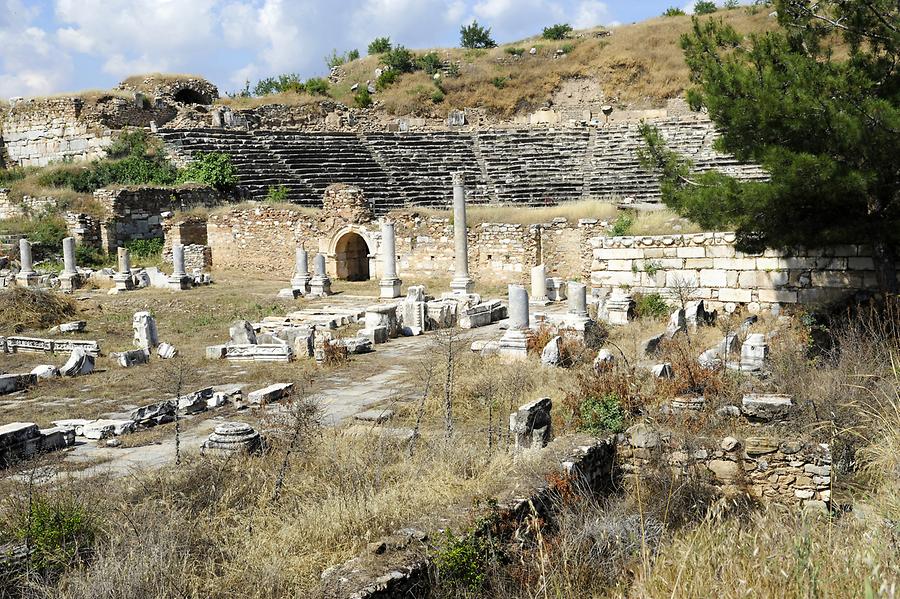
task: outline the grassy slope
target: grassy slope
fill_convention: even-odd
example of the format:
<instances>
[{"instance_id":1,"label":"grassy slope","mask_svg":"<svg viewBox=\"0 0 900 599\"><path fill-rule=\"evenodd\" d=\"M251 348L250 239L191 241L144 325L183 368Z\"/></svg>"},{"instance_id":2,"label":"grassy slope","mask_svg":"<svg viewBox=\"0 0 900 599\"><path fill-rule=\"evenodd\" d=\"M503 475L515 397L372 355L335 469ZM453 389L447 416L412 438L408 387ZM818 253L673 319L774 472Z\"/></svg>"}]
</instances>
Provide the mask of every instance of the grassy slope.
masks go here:
<instances>
[{"instance_id":1,"label":"grassy slope","mask_svg":"<svg viewBox=\"0 0 900 599\"><path fill-rule=\"evenodd\" d=\"M621 107L646 108L663 106L667 99L680 96L688 85L688 72L677 41L691 26L690 16L660 18L615 28L610 36L596 37L601 28L576 32L571 40L551 41L536 37L507 44L491 50L434 49L441 58L461 62L460 77L444 78L441 84L447 96L437 104L431 99L436 87L430 76L422 72L407 74L389 88L375 95L378 107L392 114L444 114L453 109L481 107L496 115L507 117L530 112L541 107L565 79L590 77L598 81L606 98ZM368 56L343 66L343 80L330 90L334 98L348 105L353 105L352 84L375 80L374 71L379 65L378 57ZM760 32L775 26L775 21L762 11L752 15L744 8L717 12L715 18L723 18L744 33ZM268 102L304 105L317 99L310 96L291 94L270 96ZM240 99L227 102L235 107L254 106L265 103L267 99ZM556 50L571 45L571 52L564 58L556 58ZM526 51L520 58L506 53L506 48L520 48ZM493 82L497 77L504 81L499 89ZM538 50L533 57L527 52L532 46ZM418 56L430 50L417 50Z\"/></svg>"}]
</instances>

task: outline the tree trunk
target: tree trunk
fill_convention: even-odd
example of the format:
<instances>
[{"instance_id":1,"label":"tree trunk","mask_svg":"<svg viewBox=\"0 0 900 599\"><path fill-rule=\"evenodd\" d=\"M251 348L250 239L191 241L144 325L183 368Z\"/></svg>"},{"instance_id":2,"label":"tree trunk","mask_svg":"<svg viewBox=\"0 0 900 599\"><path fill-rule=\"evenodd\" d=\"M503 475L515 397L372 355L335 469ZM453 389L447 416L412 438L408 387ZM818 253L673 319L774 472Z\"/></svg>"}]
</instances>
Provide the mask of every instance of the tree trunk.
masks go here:
<instances>
[{"instance_id":1,"label":"tree trunk","mask_svg":"<svg viewBox=\"0 0 900 599\"><path fill-rule=\"evenodd\" d=\"M897 278L897 259L896 250L891 243L878 238L873 243L873 252L872 254L876 278L880 291L886 294L898 294L900 291Z\"/></svg>"}]
</instances>

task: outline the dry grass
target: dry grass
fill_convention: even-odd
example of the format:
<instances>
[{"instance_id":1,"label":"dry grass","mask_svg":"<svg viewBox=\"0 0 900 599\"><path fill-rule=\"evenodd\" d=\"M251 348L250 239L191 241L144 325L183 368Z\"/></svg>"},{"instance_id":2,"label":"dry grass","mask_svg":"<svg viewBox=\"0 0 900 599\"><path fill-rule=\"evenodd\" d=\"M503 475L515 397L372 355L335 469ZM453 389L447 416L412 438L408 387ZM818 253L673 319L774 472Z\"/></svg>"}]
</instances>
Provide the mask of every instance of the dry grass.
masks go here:
<instances>
[{"instance_id":1,"label":"dry grass","mask_svg":"<svg viewBox=\"0 0 900 599\"><path fill-rule=\"evenodd\" d=\"M666 99L681 96L689 84L688 70L678 46L679 37L690 29L690 17L652 19L641 23L613 28L611 36L596 38L593 31L579 32L572 39L555 41L533 38L503 45L488 51L473 51L458 49L435 49L441 59L461 62L460 76L456 78L444 77L440 83L446 94L443 102L436 103L430 98L436 87L430 76L421 72L405 75L395 84L375 95L377 107L391 114L446 115L450 110L475 107L485 108L492 114L506 117L531 112L541 107L566 79L589 77L596 81L605 99L619 107L646 108L663 106ZM377 57L366 57L344 66L345 78L330 91L334 98L351 106L353 101L352 84L375 80L374 71L379 65ZM759 32L775 27L775 20L768 17L765 10L751 16L743 9L716 12L715 18L723 18L743 33ZM527 50L523 56L516 58L505 52L505 47L519 47ZM571 45L571 52L563 58L557 58L556 50ZM499 88L493 84L498 77L505 83ZM527 52L532 46L538 50L533 57Z\"/></svg>"},{"instance_id":2,"label":"dry grass","mask_svg":"<svg viewBox=\"0 0 900 599\"><path fill-rule=\"evenodd\" d=\"M650 235L683 234L697 233L703 231L700 226L678 215L670 209L642 211L633 213L633 222L629 230L629 235Z\"/></svg>"},{"instance_id":3,"label":"dry grass","mask_svg":"<svg viewBox=\"0 0 900 599\"><path fill-rule=\"evenodd\" d=\"M185 216L205 216L219 214L223 214L235 211L263 210L268 209L288 211L300 215L314 218L322 215L323 211L318 208L307 207L285 202L280 203L272 202L255 202L249 201L236 204L229 204L220 206L213 208L194 208L188 213L182 215Z\"/></svg>"},{"instance_id":4,"label":"dry grass","mask_svg":"<svg viewBox=\"0 0 900 599\"><path fill-rule=\"evenodd\" d=\"M579 219L588 219L609 220L614 219L618 211L615 205L597 200L584 200L563 203L553 206L536 208L517 206L468 206L466 212L468 226L475 226L485 223L507 223L528 225L542 223L549 223L556 218L565 218L571 224L576 224ZM445 218L452 221L453 214L451 210L423 209L416 208L416 212L428 217Z\"/></svg>"},{"instance_id":5,"label":"dry grass","mask_svg":"<svg viewBox=\"0 0 900 599\"><path fill-rule=\"evenodd\" d=\"M140 88L144 84L144 80L151 78L156 81L162 83L172 83L192 79L202 79L202 76L190 74L164 73L155 72L133 75L128 77L122 81L122 84Z\"/></svg>"},{"instance_id":6,"label":"dry grass","mask_svg":"<svg viewBox=\"0 0 900 599\"><path fill-rule=\"evenodd\" d=\"M19 332L32 328L45 328L53 326L73 317L76 313L76 306L74 301L69 297L54 292L20 287L14 287L0 292L0 332L8 334L14 332Z\"/></svg>"},{"instance_id":7,"label":"dry grass","mask_svg":"<svg viewBox=\"0 0 900 599\"><path fill-rule=\"evenodd\" d=\"M323 99L322 96L313 95L305 93L289 92L284 92L267 96L257 97L229 97L219 98L214 102L218 105L227 106L235 110L243 110L255 108L260 106L276 104L295 107L308 107L311 112L321 112L320 104ZM350 103L352 106L352 99Z\"/></svg>"}]
</instances>

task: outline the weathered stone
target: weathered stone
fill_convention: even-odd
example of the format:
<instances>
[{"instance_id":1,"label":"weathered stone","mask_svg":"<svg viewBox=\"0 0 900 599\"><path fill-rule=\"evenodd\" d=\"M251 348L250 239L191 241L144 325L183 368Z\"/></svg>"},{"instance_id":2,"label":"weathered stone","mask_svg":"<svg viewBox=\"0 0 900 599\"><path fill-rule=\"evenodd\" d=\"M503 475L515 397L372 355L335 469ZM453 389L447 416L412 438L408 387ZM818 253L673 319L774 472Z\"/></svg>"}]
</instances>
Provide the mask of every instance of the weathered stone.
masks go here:
<instances>
[{"instance_id":1,"label":"weathered stone","mask_svg":"<svg viewBox=\"0 0 900 599\"><path fill-rule=\"evenodd\" d=\"M129 418L136 423L141 424L152 424L161 417L175 414L175 404L171 401L164 401L137 408L130 413Z\"/></svg>"},{"instance_id":2,"label":"weathered stone","mask_svg":"<svg viewBox=\"0 0 900 599\"><path fill-rule=\"evenodd\" d=\"M253 326L249 321L243 320L236 321L229 329L231 344L236 345L252 345L257 343L257 336Z\"/></svg>"},{"instance_id":3,"label":"weathered stone","mask_svg":"<svg viewBox=\"0 0 900 599\"><path fill-rule=\"evenodd\" d=\"M793 410L795 405L791 397L784 395L748 394L743 397L741 409L744 415L752 420L763 421L784 420Z\"/></svg>"},{"instance_id":4,"label":"weathered stone","mask_svg":"<svg viewBox=\"0 0 900 599\"><path fill-rule=\"evenodd\" d=\"M248 401L252 404L263 405L277 401L293 393L294 383L282 383L280 384L273 384L267 387L251 392L248 396Z\"/></svg>"},{"instance_id":5,"label":"weathered stone","mask_svg":"<svg viewBox=\"0 0 900 599\"><path fill-rule=\"evenodd\" d=\"M686 332L687 327L687 323L684 309L679 309L672 313L669 319L665 333L665 338L672 339L680 333Z\"/></svg>"},{"instance_id":6,"label":"weathered stone","mask_svg":"<svg viewBox=\"0 0 900 599\"><path fill-rule=\"evenodd\" d=\"M660 378L671 379L675 378L674 371L670 363L666 363L654 365L651 369L652 375L656 378Z\"/></svg>"},{"instance_id":7,"label":"weathered stone","mask_svg":"<svg viewBox=\"0 0 900 599\"><path fill-rule=\"evenodd\" d=\"M204 443L201 450L204 455L215 455L226 457L240 453L251 454L260 451L263 446L263 441L259 433L246 423L225 423L217 426Z\"/></svg>"},{"instance_id":8,"label":"weathered stone","mask_svg":"<svg viewBox=\"0 0 900 599\"><path fill-rule=\"evenodd\" d=\"M708 462L707 466L718 479L726 483L731 483L737 480L740 473L740 466L735 462L723 460L712 460Z\"/></svg>"},{"instance_id":9,"label":"weathered stone","mask_svg":"<svg viewBox=\"0 0 900 599\"><path fill-rule=\"evenodd\" d=\"M544 366L557 367L562 365L562 337L558 335L550 340L544 348L541 355L541 362Z\"/></svg>"},{"instance_id":10,"label":"weathered stone","mask_svg":"<svg viewBox=\"0 0 900 599\"><path fill-rule=\"evenodd\" d=\"M740 369L746 371L758 371L762 369L768 356L768 343L764 334L752 334L747 337L741 348L741 356Z\"/></svg>"},{"instance_id":11,"label":"weathered stone","mask_svg":"<svg viewBox=\"0 0 900 599\"><path fill-rule=\"evenodd\" d=\"M515 412L510 415L510 432L515 435L515 445L516 449L540 448L545 447L552 437L552 420L551 416L552 402L550 398L542 398L522 406Z\"/></svg>"},{"instance_id":12,"label":"weathered stone","mask_svg":"<svg viewBox=\"0 0 900 599\"><path fill-rule=\"evenodd\" d=\"M376 305L367 308L365 314L365 328L371 330L380 327L384 327L387 333L390 338L395 338L399 336L400 330L399 321L397 317L397 305Z\"/></svg>"},{"instance_id":13,"label":"weathered stone","mask_svg":"<svg viewBox=\"0 0 900 599\"><path fill-rule=\"evenodd\" d=\"M86 353L81 349L74 349L69 359L60 369L61 375L71 377L89 374L93 371L95 364L94 356Z\"/></svg>"},{"instance_id":14,"label":"weathered stone","mask_svg":"<svg viewBox=\"0 0 900 599\"><path fill-rule=\"evenodd\" d=\"M156 321L150 312L142 311L134 314L132 322L133 333L134 335L133 341L135 346L139 348L148 350L157 347L159 344Z\"/></svg>"},{"instance_id":15,"label":"weathered stone","mask_svg":"<svg viewBox=\"0 0 900 599\"><path fill-rule=\"evenodd\" d=\"M130 368L139 365L148 364L150 357L150 352L146 349L137 349L115 354L115 356L119 365L124 368Z\"/></svg>"},{"instance_id":16,"label":"weathered stone","mask_svg":"<svg viewBox=\"0 0 900 599\"><path fill-rule=\"evenodd\" d=\"M593 362L594 371L599 375L610 370L615 367L616 358L612 351L605 349L601 349L598 353Z\"/></svg>"},{"instance_id":17,"label":"weathered stone","mask_svg":"<svg viewBox=\"0 0 900 599\"><path fill-rule=\"evenodd\" d=\"M763 455L773 453L778 450L779 444L777 440L766 437L748 437L745 441L745 450L748 455Z\"/></svg>"},{"instance_id":18,"label":"weathered stone","mask_svg":"<svg viewBox=\"0 0 900 599\"><path fill-rule=\"evenodd\" d=\"M35 376L38 380L51 379L60 376L60 372L58 368L52 365L39 365L32 370L30 374Z\"/></svg>"},{"instance_id":19,"label":"weathered stone","mask_svg":"<svg viewBox=\"0 0 900 599\"><path fill-rule=\"evenodd\" d=\"M131 433L134 429L134 421L130 420L99 419L85 424L82 429L81 435L88 439L95 440L105 439L112 436L118 436Z\"/></svg>"},{"instance_id":20,"label":"weathered stone","mask_svg":"<svg viewBox=\"0 0 900 599\"><path fill-rule=\"evenodd\" d=\"M389 420L394 417L394 411L390 409L371 409L356 414L353 419L366 422L372 422L380 424Z\"/></svg>"},{"instance_id":21,"label":"weathered stone","mask_svg":"<svg viewBox=\"0 0 900 599\"><path fill-rule=\"evenodd\" d=\"M662 340L666 337L666 333L661 333L642 342L641 347L641 354L647 356L655 355L659 350Z\"/></svg>"},{"instance_id":22,"label":"weathered stone","mask_svg":"<svg viewBox=\"0 0 900 599\"><path fill-rule=\"evenodd\" d=\"M275 344L230 345L225 347L225 359L238 362L270 362L287 363L291 361L293 357L293 350L283 342Z\"/></svg>"},{"instance_id":23,"label":"weathered stone","mask_svg":"<svg viewBox=\"0 0 900 599\"><path fill-rule=\"evenodd\" d=\"M175 347L170 344L166 343L161 343L157 348L157 354L159 358L164 359L171 359L177 356L178 351Z\"/></svg>"},{"instance_id":24,"label":"weathered stone","mask_svg":"<svg viewBox=\"0 0 900 599\"><path fill-rule=\"evenodd\" d=\"M729 452L734 450L739 447L740 443L736 438L728 436L723 439L720 444L721 449Z\"/></svg>"},{"instance_id":25,"label":"weathered stone","mask_svg":"<svg viewBox=\"0 0 900 599\"><path fill-rule=\"evenodd\" d=\"M625 434L629 442L632 447L650 449L657 446L660 440L659 435L650 425L639 423L632 426L626 430Z\"/></svg>"}]
</instances>

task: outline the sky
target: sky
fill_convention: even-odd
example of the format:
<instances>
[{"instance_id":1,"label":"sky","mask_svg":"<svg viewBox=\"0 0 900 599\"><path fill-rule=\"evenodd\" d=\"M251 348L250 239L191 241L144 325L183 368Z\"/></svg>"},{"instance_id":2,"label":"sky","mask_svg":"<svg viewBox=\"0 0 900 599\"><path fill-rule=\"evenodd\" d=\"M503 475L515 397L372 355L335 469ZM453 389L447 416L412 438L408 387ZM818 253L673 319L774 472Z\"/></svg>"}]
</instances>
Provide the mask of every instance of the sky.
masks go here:
<instances>
[{"instance_id":1,"label":"sky","mask_svg":"<svg viewBox=\"0 0 900 599\"><path fill-rule=\"evenodd\" d=\"M459 45L459 26L474 19L491 28L494 39L501 43L532 36L553 23L568 23L577 28L629 23L660 15L669 5L691 10L691 0L162 0L0 0L0 98L41 95L92 89L109 89L129 75L153 72L189 73L203 76L215 83L223 95L243 88L245 81L294 71L304 77L327 75L325 59L334 49L341 53L357 48L364 54L371 39L389 35L392 41L412 48L446 47Z\"/></svg>"}]
</instances>

